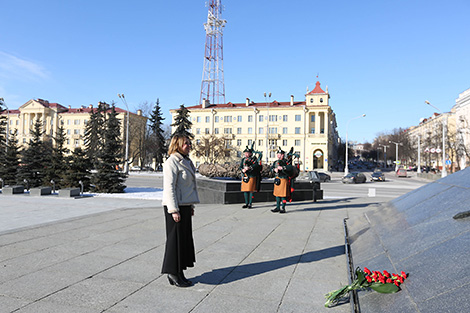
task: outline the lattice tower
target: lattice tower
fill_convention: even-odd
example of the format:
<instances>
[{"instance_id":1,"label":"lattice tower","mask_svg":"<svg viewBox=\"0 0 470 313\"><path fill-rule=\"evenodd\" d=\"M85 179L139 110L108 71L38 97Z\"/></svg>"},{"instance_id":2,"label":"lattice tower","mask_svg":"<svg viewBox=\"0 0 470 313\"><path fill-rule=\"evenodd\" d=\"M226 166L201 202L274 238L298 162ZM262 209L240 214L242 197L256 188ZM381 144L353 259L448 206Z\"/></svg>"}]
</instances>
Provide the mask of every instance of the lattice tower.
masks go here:
<instances>
[{"instance_id":1,"label":"lattice tower","mask_svg":"<svg viewBox=\"0 0 470 313\"><path fill-rule=\"evenodd\" d=\"M203 73L200 97L200 104L202 104L204 100L206 100L213 104L218 104L225 103L225 90L224 81L223 58L223 30L227 21L222 19L221 18L223 7L220 0L211 0L206 2L206 6L208 7L208 16L207 21L204 26L206 32L205 51Z\"/></svg>"}]
</instances>

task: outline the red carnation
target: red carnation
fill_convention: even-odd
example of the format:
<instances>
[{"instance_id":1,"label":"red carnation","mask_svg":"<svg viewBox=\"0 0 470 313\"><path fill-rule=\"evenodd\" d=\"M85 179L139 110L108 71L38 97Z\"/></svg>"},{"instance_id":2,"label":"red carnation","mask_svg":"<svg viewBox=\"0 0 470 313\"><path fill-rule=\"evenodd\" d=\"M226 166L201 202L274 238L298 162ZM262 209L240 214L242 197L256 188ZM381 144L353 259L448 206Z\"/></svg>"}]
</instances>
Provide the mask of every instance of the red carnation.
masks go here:
<instances>
[{"instance_id":1,"label":"red carnation","mask_svg":"<svg viewBox=\"0 0 470 313\"><path fill-rule=\"evenodd\" d=\"M366 280L370 283L372 282L372 278L370 276L366 276Z\"/></svg>"},{"instance_id":2,"label":"red carnation","mask_svg":"<svg viewBox=\"0 0 470 313\"><path fill-rule=\"evenodd\" d=\"M384 269L383 274L385 277L390 277L390 274L386 271Z\"/></svg>"},{"instance_id":3,"label":"red carnation","mask_svg":"<svg viewBox=\"0 0 470 313\"><path fill-rule=\"evenodd\" d=\"M364 267L364 271L366 274L371 275L371 271L366 267Z\"/></svg>"},{"instance_id":4,"label":"red carnation","mask_svg":"<svg viewBox=\"0 0 470 313\"><path fill-rule=\"evenodd\" d=\"M385 281L388 283L392 283L392 279L390 278L389 278Z\"/></svg>"}]
</instances>

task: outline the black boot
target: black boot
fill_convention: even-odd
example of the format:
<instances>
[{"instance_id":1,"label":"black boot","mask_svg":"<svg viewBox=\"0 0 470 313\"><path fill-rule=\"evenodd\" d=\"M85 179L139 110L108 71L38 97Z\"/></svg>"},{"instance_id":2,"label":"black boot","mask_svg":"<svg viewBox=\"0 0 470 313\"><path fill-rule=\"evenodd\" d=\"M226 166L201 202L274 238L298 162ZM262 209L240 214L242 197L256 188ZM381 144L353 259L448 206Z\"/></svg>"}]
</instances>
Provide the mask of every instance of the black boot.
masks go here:
<instances>
[{"instance_id":1,"label":"black boot","mask_svg":"<svg viewBox=\"0 0 470 313\"><path fill-rule=\"evenodd\" d=\"M182 270L179 274L179 277L185 282L190 285L192 285L192 281L188 280L185 276Z\"/></svg>"},{"instance_id":2,"label":"black boot","mask_svg":"<svg viewBox=\"0 0 470 313\"><path fill-rule=\"evenodd\" d=\"M179 275L168 274L168 278L169 282L171 285L175 285L178 287L188 287L191 286L180 278Z\"/></svg>"},{"instance_id":3,"label":"black boot","mask_svg":"<svg viewBox=\"0 0 470 313\"><path fill-rule=\"evenodd\" d=\"M243 208L248 208L248 205L246 204L241 207Z\"/></svg>"},{"instance_id":4,"label":"black boot","mask_svg":"<svg viewBox=\"0 0 470 313\"><path fill-rule=\"evenodd\" d=\"M271 210L271 212L275 212L273 213L278 212L280 211L280 209L276 207L276 208Z\"/></svg>"}]
</instances>

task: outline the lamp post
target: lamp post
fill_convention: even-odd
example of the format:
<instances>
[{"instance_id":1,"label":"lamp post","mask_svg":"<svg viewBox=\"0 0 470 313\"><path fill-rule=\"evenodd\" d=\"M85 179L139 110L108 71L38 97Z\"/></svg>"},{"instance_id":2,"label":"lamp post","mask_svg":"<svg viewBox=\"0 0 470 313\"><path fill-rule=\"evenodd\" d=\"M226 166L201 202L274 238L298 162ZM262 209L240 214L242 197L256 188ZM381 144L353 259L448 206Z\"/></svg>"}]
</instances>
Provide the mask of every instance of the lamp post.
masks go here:
<instances>
[{"instance_id":1,"label":"lamp post","mask_svg":"<svg viewBox=\"0 0 470 313\"><path fill-rule=\"evenodd\" d=\"M392 142L394 141L389 141L389 143L394 143L396 146L396 152L395 165L396 163L395 169L395 173L398 169L398 145L402 145L400 146L404 145L402 143Z\"/></svg>"},{"instance_id":2,"label":"lamp post","mask_svg":"<svg viewBox=\"0 0 470 313\"><path fill-rule=\"evenodd\" d=\"M122 101L125 104L127 112L126 134L126 138L125 157L124 171L127 175L128 174L129 166L128 162L129 150L129 109L124 94L118 94L118 96Z\"/></svg>"},{"instance_id":3,"label":"lamp post","mask_svg":"<svg viewBox=\"0 0 470 313\"><path fill-rule=\"evenodd\" d=\"M345 172L344 170L345 176L349 174L348 163L348 131L349 123L353 120L360 118L362 118L366 116L366 114L363 114L361 115L351 119L347 122L346 129L346 139L345 164Z\"/></svg>"},{"instance_id":4,"label":"lamp post","mask_svg":"<svg viewBox=\"0 0 470 313\"><path fill-rule=\"evenodd\" d=\"M269 107L268 96L270 100L272 94L270 92L267 96L267 93L264 93L265 100L267 109L267 114L266 139L266 164L268 164L269 152L269 113Z\"/></svg>"},{"instance_id":5,"label":"lamp post","mask_svg":"<svg viewBox=\"0 0 470 313\"><path fill-rule=\"evenodd\" d=\"M447 176L446 163L446 152L445 147L446 141L445 143L446 137L445 138L446 125L446 121L444 118L443 112L438 108L433 105L427 100L425 100L425 103L436 109L442 116L442 163L442 168L441 177L443 177Z\"/></svg>"},{"instance_id":6,"label":"lamp post","mask_svg":"<svg viewBox=\"0 0 470 313\"><path fill-rule=\"evenodd\" d=\"M421 151L420 145L420 141L421 135L419 135L417 136L418 142L418 158L417 173L421 173L421 168L420 164L421 162L421 158L420 149Z\"/></svg>"},{"instance_id":7,"label":"lamp post","mask_svg":"<svg viewBox=\"0 0 470 313\"><path fill-rule=\"evenodd\" d=\"M386 145L379 144L379 146L383 147L384 151L384 166L387 167L386 154L387 148L390 146Z\"/></svg>"}]
</instances>

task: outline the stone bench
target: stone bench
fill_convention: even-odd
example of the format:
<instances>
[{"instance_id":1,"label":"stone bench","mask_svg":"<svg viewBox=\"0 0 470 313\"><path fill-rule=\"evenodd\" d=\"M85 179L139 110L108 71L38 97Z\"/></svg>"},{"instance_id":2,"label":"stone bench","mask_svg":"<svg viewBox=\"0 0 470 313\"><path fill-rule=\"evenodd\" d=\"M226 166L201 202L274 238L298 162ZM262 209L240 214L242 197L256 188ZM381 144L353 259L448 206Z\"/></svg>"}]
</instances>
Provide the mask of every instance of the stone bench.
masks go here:
<instances>
[{"instance_id":1,"label":"stone bench","mask_svg":"<svg viewBox=\"0 0 470 313\"><path fill-rule=\"evenodd\" d=\"M64 188L59 190L59 197L73 197L80 196L80 188Z\"/></svg>"},{"instance_id":2,"label":"stone bench","mask_svg":"<svg viewBox=\"0 0 470 313\"><path fill-rule=\"evenodd\" d=\"M22 194L24 193L24 186L20 185L16 185L14 186L7 186L3 187L2 192L5 195Z\"/></svg>"},{"instance_id":3,"label":"stone bench","mask_svg":"<svg viewBox=\"0 0 470 313\"><path fill-rule=\"evenodd\" d=\"M35 188L31 188L30 191L30 195L33 196L51 195L52 191L52 187L37 187Z\"/></svg>"}]
</instances>

